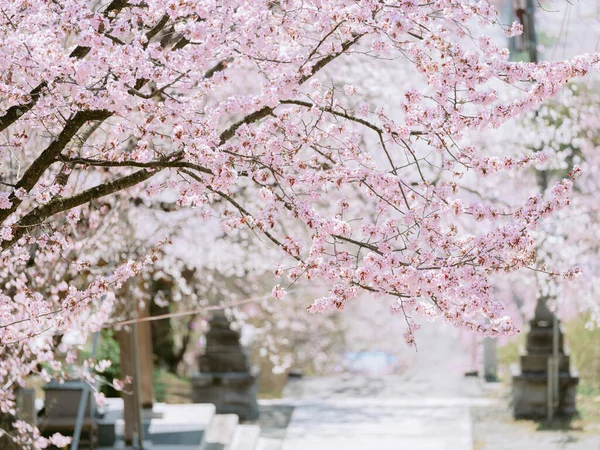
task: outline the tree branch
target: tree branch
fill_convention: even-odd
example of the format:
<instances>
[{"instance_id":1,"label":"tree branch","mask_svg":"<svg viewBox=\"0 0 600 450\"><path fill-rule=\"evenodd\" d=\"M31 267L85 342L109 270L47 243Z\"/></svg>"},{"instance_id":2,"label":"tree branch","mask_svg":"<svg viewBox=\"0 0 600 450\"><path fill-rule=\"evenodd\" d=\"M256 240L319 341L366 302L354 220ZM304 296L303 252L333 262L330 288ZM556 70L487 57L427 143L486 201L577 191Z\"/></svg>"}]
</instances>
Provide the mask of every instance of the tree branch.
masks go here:
<instances>
[{"instance_id":1,"label":"tree branch","mask_svg":"<svg viewBox=\"0 0 600 450\"><path fill-rule=\"evenodd\" d=\"M128 167L151 168L186 168L196 170L196 171L212 175L214 173L209 169L193 163L177 160L182 156L177 154L174 159L174 155L170 155L169 160L157 160L145 162L140 162L132 160L118 161L107 161L85 158L72 158L61 156L59 159L65 163L91 166L108 167Z\"/></svg>"},{"instance_id":2,"label":"tree branch","mask_svg":"<svg viewBox=\"0 0 600 450\"><path fill-rule=\"evenodd\" d=\"M24 216L14 225L13 238L2 242L1 249L5 250L13 246L24 234L29 227L38 225L48 218L60 212L67 211L95 200L134 186L150 178L162 170L160 168L155 170L143 169L136 172L113 181L102 184L86 190L76 195L66 198L57 198L46 204L32 210Z\"/></svg>"},{"instance_id":3,"label":"tree branch","mask_svg":"<svg viewBox=\"0 0 600 450\"><path fill-rule=\"evenodd\" d=\"M0 117L0 131L4 130L26 113L30 111L37 103L42 94L43 91L48 85L47 81L44 81L39 84L29 93L30 101L24 104L14 105L7 109L3 116ZM103 14L105 17L109 17L109 13L113 11L118 11L127 6L127 0L113 0L107 7ZM90 47L82 46L78 46L70 53L70 57L81 59L85 57L91 49ZM110 18L113 19L116 15Z\"/></svg>"},{"instance_id":4,"label":"tree branch","mask_svg":"<svg viewBox=\"0 0 600 450\"><path fill-rule=\"evenodd\" d=\"M15 190L10 194L11 208L0 210L0 223L2 222L15 211L21 203L21 200L15 195L15 191L22 188L27 192L31 191L45 172L57 159L60 154L79 130L87 121L94 120L104 120L112 114L110 112L103 110L97 111L82 111L78 112L70 119L66 123L63 129L56 139L48 146L28 168L20 179L15 185Z\"/></svg>"},{"instance_id":5,"label":"tree branch","mask_svg":"<svg viewBox=\"0 0 600 450\"><path fill-rule=\"evenodd\" d=\"M273 113L275 107L270 107L266 106L252 113L232 125L220 134L220 141L219 145L222 145L234 136L236 132L242 125L254 123ZM317 62L312 68L310 73L301 77L299 82L300 86L313 76L320 70L345 52L363 36L363 34L359 34L353 39L345 42L339 52L331 54Z\"/></svg>"}]
</instances>

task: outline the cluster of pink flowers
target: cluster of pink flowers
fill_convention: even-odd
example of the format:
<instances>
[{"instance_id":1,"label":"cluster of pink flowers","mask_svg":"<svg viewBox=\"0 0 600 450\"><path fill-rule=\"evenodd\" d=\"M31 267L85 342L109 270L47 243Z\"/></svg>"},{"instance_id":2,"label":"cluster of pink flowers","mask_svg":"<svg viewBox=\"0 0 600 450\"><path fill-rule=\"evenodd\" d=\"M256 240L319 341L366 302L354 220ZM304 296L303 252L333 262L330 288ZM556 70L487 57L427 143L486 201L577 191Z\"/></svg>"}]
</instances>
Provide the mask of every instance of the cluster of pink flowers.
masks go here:
<instances>
[{"instance_id":1,"label":"cluster of pink flowers","mask_svg":"<svg viewBox=\"0 0 600 450\"><path fill-rule=\"evenodd\" d=\"M406 343L413 346L419 317L439 320L494 336L518 331L493 297L489 278L535 264L535 233L543 219L570 205L572 180L557 181L545 194L531 196L511 207L488 200L475 202L462 180L478 181L546 163L547 154L523 151L521 155L490 155L485 147L467 143L472 132L497 127L555 95L568 81L598 68L599 55L584 55L567 61L537 64L509 62L507 51L484 33L498 26L497 10L487 1L465 0L401 1L293 0L274 2L235 0L204 2L145 0L144 7L119 0L104 2L16 0L0 6L0 129L3 133L0 196L0 338L4 346L0 360L0 385L18 386L41 362L54 360L50 333L72 328L95 332L112 319L120 287L160 256L152 251L139 259L125 257L127 210L145 202L161 208L198 208L199 219L221 218L222 229L234 239L251 235L280 250L285 262L272 261L281 280L271 295L284 300L287 285L303 279L328 285L328 292L307 307L311 313L343 308L362 293L399 300L392 310L407 317ZM402 57L410 74L381 100L371 97L372 78L346 79L344 67L374 62L394 70ZM15 407L13 393L0 392L0 408L7 412ZM515 24L504 31L512 36L522 30Z\"/></svg>"}]
</instances>

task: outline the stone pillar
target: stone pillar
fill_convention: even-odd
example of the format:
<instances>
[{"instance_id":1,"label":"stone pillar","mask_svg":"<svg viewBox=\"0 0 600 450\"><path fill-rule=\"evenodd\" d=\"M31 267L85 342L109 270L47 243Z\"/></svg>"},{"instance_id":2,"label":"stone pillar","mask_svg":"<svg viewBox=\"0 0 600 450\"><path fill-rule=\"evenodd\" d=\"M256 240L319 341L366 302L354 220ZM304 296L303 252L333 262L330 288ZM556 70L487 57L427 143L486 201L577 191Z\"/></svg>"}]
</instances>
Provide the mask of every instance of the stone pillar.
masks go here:
<instances>
[{"instance_id":1,"label":"stone pillar","mask_svg":"<svg viewBox=\"0 0 600 450\"><path fill-rule=\"evenodd\" d=\"M497 340L494 338L490 338L486 337L483 341L483 371L484 379L489 382L497 381Z\"/></svg>"},{"instance_id":2,"label":"stone pillar","mask_svg":"<svg viewBox=\"0 0 600 450\"><path fill-rule=\"evenodd\" d=\"M34 426L37 426L37 412L35 404L35 389L18 388L17 393L17 414L19 418L25 421Z\"/></svg>"},{"instance_id":3,"label":"stone pillar","mask_svg":"<svg viewBox=\"0 0 600 450\"><path fill-rule=\"evenodd\" d=\"M513 410L515 418L523 418L541 420L545 419L547 415L548 358L552 357L553 349L553 327L554 315L547 307L545 299L541 298L537 304L534 318L530 322L530 330L527 336L526 347L526 353L520 357L521 373L513 376ZM576 390L579 378L570 374L570 360L564 349L563 334L559 325L559 346L558 350L559 358L559 398L558 407L555 412L556 416L569 418L577 415L575 402Z\"/></svg>"},{"instance_id":4,"label":"stone pillar","mask_svg":"<svg viewBox=\"0 0 600 450\"><path fill-rule=\"evenodd\" d=\"M210 321L210 329L206 336L206 352L199 359L200 372L191 378L192 386L192 401L199 403L206 402L215 404L217 414L237 414L241 420L253 420L258 417L257 390L257 371L250 368L247 357L242 348L239 341L239 333L230 328L230 324L222 311L217 311Z\"/></svg>"}]
</instances>

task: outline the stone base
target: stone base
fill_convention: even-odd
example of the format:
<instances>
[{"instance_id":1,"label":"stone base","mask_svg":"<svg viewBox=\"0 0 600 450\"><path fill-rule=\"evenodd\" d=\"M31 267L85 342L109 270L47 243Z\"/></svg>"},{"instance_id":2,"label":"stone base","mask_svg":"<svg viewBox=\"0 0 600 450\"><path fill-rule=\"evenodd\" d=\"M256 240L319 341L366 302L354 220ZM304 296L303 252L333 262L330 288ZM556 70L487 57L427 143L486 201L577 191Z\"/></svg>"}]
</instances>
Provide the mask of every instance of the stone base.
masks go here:
<instances>
[{"instance_id":1,"label":"stone base","mask_svg":"<svg viewBox=\"0 0 600 450\"><path fill-rule=\"evenodd\" d=\"M518 418L538 420L544 420L547 416L547 374L543 373L524 373L513 376L513 396L512 400L514 417ZM559 378L559 406L554 415L565 418L571 418L577 415L575 399L576 395L576 388L579 381L578 377L572 376L567 372L561 372Z\"/></svg>"},{"instance_id":2,"label":"stone base","mask_svg":"<svg viewBox=\"0 0 600 450\"><path fill-rule=\"evenodd\" d=\"M144 449L151 449L157 446L167 446L160 448L176 449L180 446L198 449L203 441L205 433L213 418L215 410L213 405L173 404L155 403L154 410L142 410L142 421L144 445ZM99 442L100 448L106 450L125 449L124 436L125 432L124 405L122 398L108 398L103 408L103 416L99 423Z\"/></svg>"},{"instance_id":3,"label":"stone base","mask_svg":"<svg viewBox=\"0 0 600 450\"><path fill-rule=\"evenodd\" d=\"M62 382L63 383L53 380L42 388L45 392L44 415L47 417L63 417L76 418L77 416L81 397L85 388L85 383L81 381L73 380ZM92 390L88 388L88 398L85 415L87 417L96 417L96 405Z\"/></svg>"},{"instance_id":4,"label":"stone base","mask_svg":"<svg viewBox=\"0 0 600 450\"><path fill-rule=\"evenodd\" d=\"M258 410L257 395L257 383L258 373L256 371L252 373L245 372L211 373L199 373L191 377L192 391L192 402L197 403L211 403L215 405L217 414L237 414L241 421L252 420L256 420L259 414Z\"/></svg>"},{"instance_id":5,"label":"stone base","mask_svg":"<svg viewBox=\"0 0 600 450\"><path fill-rule=\"evenodd\" d=\"M548 364L549 354L525 354L520 356L521 370L525 374L537 372L541 374L546 374L548 369ZM570 369L570 356L563 354L559 354L559 372L569 373Z\"/></svg>"},{"instance_id":6,"label":"stone base","mask_svg":"<svg viewBox=\"0 0 600 450\"><path fill-rule=\"evenodd\" d=\"M44 386L45 398L43 413L39 418L38 425L42 436L48 437L58 432L66 436L72 436L75 430L81 397L86 389L88 397L85 413L83 419L80 440L82 448L95 448L98 443L98 420L95 400L92 394L92 389L88 389L83 381L71 380L61 383L54 380Z\"/></svg>"}]
</instances>

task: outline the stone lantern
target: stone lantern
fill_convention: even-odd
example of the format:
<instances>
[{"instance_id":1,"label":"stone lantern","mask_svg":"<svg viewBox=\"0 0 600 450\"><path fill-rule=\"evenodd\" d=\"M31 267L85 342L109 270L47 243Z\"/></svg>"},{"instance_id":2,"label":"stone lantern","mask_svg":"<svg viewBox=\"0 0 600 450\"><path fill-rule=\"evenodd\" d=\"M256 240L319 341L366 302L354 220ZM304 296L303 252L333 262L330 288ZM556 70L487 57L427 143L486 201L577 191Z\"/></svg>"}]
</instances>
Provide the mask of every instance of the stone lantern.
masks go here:
<instances>
[{"instance_id":1,"label":"stone lantern","mask_svg":"<svg viewBox=\"0 0 600 450\"><path fill-rule=\"evenodd\" d=\"M538 420L547 418L548 398L548 362L553 354L553 327L554 315L547 307L545 299L541 298L537 303L534 317L530 322L530 330L527 336L526 351L520 358L521 373L513 376L513 410L515 418L522 418ZM576 389L579 379L570 373L570 360L564 349L563 332L558 325L558 354L559 394L555 414L560 417L570 418L577 414L575 405Z\"/></svg>"},{"instance_id":2,"label":"stone lantern","mask_svg":"<svg viewBox=\"0 0 600 450\"><path fill-rule=\"evenodd\" d=\"M210 329L206 335L206 351L199 359L200 372L191 377L192 387L192 401L196 403L214 403L217 414L237 414L241 420L255 420L258 416L257 391L257 370L251 369L246 355L239 341L240 336L238 332L230 328L230 324L222 311L217 311L209 322Z\"/></svg>"}]
</instances>

